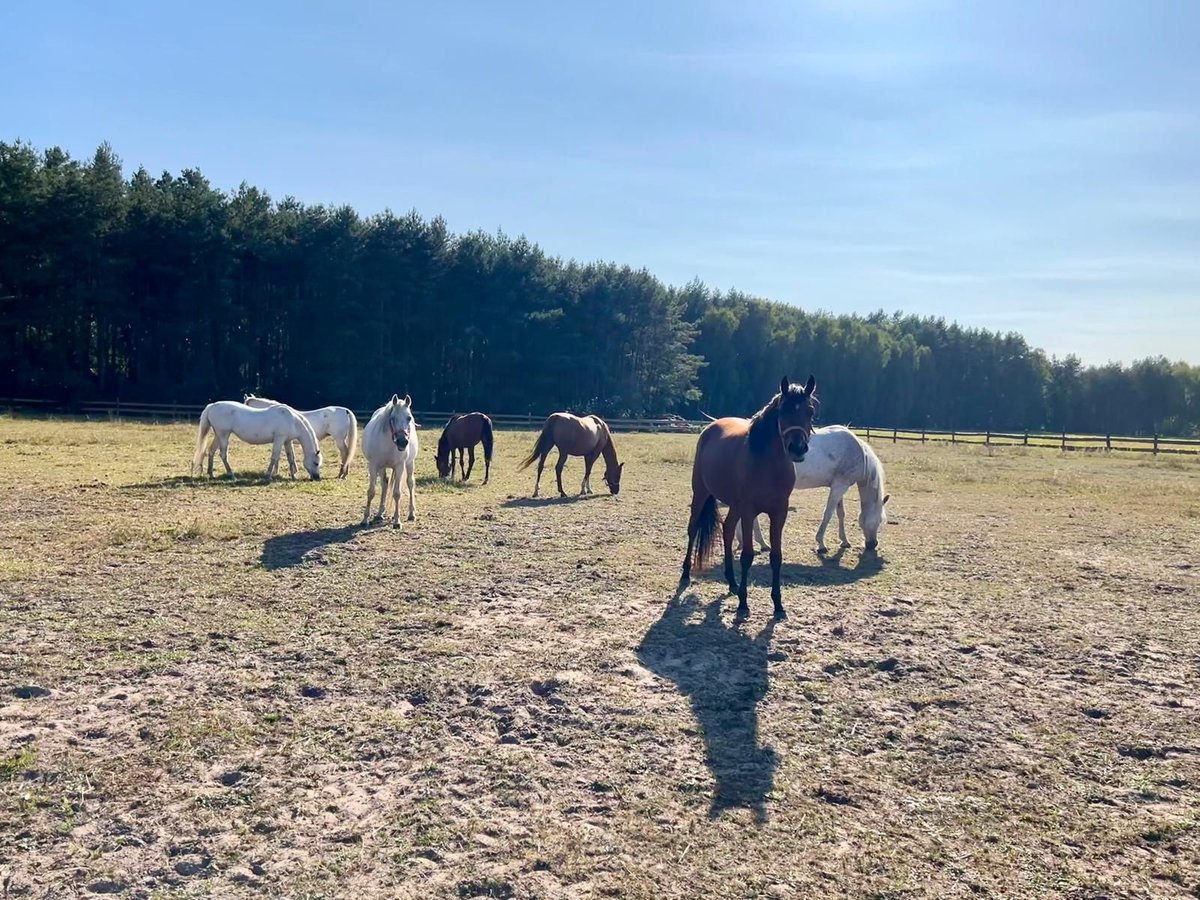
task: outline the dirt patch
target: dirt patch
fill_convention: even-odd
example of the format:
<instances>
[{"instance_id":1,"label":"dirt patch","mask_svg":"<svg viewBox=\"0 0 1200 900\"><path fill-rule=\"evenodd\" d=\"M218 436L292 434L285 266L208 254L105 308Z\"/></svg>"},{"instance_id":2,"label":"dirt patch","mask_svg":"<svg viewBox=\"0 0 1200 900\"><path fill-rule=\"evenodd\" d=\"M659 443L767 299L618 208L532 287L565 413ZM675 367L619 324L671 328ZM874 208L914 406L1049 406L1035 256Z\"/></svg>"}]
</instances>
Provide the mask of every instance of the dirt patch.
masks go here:
<instances>
[{"instance_id":1,"label":"dirt patch","mask_svg":"<svg viewBox=\"0 0 1200 900\"><path fill-rule=\"evenodd\" d=\"M786 531L784 598L790 620L772 623L765 558L752 569L750 621L736 622L718 570L675 599L694 436L617 436L626 468L620 498L530 501L533 475L514 468L531 435L499 434L491 484L443 485L422 456L416 522L394 529L359 527L366 479L360 462L347 482L195 481L185 478L192 428L5 420L0 456L0 635L0 880L10 896L398 896L456 897L717 896L1194 896L1200 884L1200 466L1036 451L879 445L892 497L879 556L854 547L821 560L811 548L824 496L799 494ZM265 467L264 451L235 444L230 459L240 472ZM580 470L573 462L563 482L577 488Z\"/></svg>"}]
</instances>

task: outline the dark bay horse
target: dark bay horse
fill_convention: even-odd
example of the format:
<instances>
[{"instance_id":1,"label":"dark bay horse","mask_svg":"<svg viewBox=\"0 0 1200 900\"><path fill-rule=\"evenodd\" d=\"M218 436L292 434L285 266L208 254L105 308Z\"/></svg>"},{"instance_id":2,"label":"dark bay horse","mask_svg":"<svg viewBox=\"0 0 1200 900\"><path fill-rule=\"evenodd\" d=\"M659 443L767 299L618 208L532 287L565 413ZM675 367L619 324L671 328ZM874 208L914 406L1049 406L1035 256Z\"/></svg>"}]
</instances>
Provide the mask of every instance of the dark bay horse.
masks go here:
<instances>
[{"instance_id":1,"label":"dark bay horse","mask_svg":"<svg viewBox=\"0 0 1200 900\"><path fill-rule=\"evenodd\" d=\"M743 542L741 557L741 585L735 580L732 556L734 533L739 522L747 536L757 515L767 513L770 524L770 557L775 618L787 617L781 601L780 575L782 533L795 480L794 463L802 462L808 449L816 406L815 380L811 374L804 389L782 378L779 394L750 419L730 417L713 420L703 431L698 440L692 475L693 496L688 526L688 546L682 566L681 589L689 583L692 561L702 571L715 543L717 529L722 523L717 508L718 500L730 506L723 525L725 574L730 592L739 595L738 616L748 615L747 591L748 575L754 551L750 541Z\"/></svg>"},{"instance_id":2,"label":"dark bay horse","mask_svg":"<svg viewBox=\"0 0 1200 900\"><path fill-rule=\"evenodd\" d=\"M568 456L583 456L585 461L585 471L580 494L591 494L590 473L597 458L603 454L606 467L604 479L612 494L619 494L623 465L618 460L608 423L593 414L581 418L565 412L556 412L548 417L531 452L519 468L524 469L537 460L538 466L533 497L539 497L540 480L546 459L551 450L558 447L559 457L555 468L560 495L566 496L562 483L562 472Z\"/></svg>"},{"instance_id":3,"label":"dark bay horse","mask_svg":"<svg viewBox=\"0 0 1200 900\"><path fill-rule=\"evenodd\" d=\"M436 462L439 475L443 478L452 477L454 470L454 452L458 451L458 462L463 481L469 480L475 461L474 446L481 442L483 446L485 469L484 485L488 483L494 443L492 422L488 416L478 411L462 415L453 415L447 423L440 437L436 450ZM469 463L464 466L464 451L468 456Z\"/></svg>"}]
</instances>

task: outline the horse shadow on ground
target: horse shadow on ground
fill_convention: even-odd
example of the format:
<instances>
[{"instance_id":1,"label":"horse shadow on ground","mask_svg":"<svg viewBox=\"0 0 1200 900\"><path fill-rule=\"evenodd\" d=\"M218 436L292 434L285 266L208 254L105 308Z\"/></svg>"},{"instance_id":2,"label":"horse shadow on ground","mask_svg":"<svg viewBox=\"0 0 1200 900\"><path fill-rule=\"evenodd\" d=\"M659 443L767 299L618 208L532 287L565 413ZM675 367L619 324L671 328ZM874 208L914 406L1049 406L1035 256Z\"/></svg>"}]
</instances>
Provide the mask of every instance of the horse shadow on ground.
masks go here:
<instances>
[{"instance_id":1,"label":"horse shadow on ground","mask_svg":"<svg viewBox=\"0 0 1200 900\"><path fill-rule=\"evenodd\" d=\"M500 506L504 508L521 508L550 506L577 503L601 498L605 495L597 493L585 495L572 494L565 496L558 495L538 497L514 498L503 501Z\"/></svg>"},{"instance_id":2,"label":"horse shadow on ground","mask_svg":"<svg viewBox=\"0 0 1200 900\"><path fill-rule=\"evenodd\" d=\"M184 475L165 477L161 479L122 486L123 490L179 489L224 490L264 487L274 483L291 483L292 479L286 477L269 479L262 472L251 474L240 474L233 478L223 475L211 477ZM310 480L305 477L296 479L295 483Z\"/></svg>"},{"instance_id":3,"label":"horse shadow on ground","mask_svg":"<svg viewBox=\"0 0 1200 900\"><path fill-rule=\"evenodd\" d=\"M268 538L264 543L261 555L261 564L270 571L302 565L308 554L315 550L335 544L345 543L360 531L366 530L367 526L354 524L335 528L326 528L283 534Z\"/></svg>"},{"instance_id":4,"label":"horse shadow on ground","mask_svg":"<svg viewBox=\"0 0 1200 900\"><path fill-rule=\"evenodd\" d=\"M874 551L861 551L856 563L852 566L842 566L842 560L846 552L844 548L820 557L814 554L815 565L802 562L790 562L785 558L780 569L781 585L846 585L878 575L886 567L886 561ZM757 551L750 572L750 586L770 585L771 577L767 551ZM714 582L724 582L723 556L719 550L703 573L693 573L693 579ZM739 551L734 549L734 570L739 579L741 574Z\"/></svg>"},{"instance_id":5,"label":"horse shadow on ground","mask_svg":"<svg viewBox=\"0 0 1200 900\"><path fill-rule=\"evenodd\" d=\"M710 813L713 819L729 808L751 809L758 824L766 823L766 798L772 790L778 759L771 746L759 746L758 705L768 689L768 648L776 622L770 621L752 638L737 624L727 627L721 620L721 599L707 604L699 621L691 621L701 605L693 593L682 600L672 600L659 620L647 632L637 649L638 659L646 668L675 683L681 693L688 697L705 746L706 763L716 783Z\"/></svg>"}]
</instances>

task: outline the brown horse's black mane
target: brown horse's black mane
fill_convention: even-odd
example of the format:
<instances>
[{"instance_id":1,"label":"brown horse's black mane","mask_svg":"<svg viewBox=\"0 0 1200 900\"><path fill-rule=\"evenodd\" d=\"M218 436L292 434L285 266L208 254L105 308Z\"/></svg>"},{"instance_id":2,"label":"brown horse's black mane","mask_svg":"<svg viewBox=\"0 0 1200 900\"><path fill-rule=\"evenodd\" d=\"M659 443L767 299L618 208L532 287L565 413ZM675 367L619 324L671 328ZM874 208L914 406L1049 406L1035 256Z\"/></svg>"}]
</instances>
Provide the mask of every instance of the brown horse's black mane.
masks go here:
<instances>
[{"instance_id":1,"label":"brown horse's black mane","mask_svg":"<svg viewBox=\"0 0 1200 900\"><path fill-rule=\"evenodd\" d=\"M448 429L451 424L462 416L459 414L452 414L443 429L438 442L438 455L441 456L443 452L449 452L449 440Z\"/></svg>"},{"instance_id":2,"label":"brown horse's black mane","mask_svg":"<svg viewBox=\"0 0 1200 900\"><path fill-rule=\"evenodd\" d=\"M782 394L776 394L769 403L752 417L748 437L748 442L751 452L760 456L768 447L773 436L777 435L778 429L778 409Z\"/></svg>"}]
</instances>

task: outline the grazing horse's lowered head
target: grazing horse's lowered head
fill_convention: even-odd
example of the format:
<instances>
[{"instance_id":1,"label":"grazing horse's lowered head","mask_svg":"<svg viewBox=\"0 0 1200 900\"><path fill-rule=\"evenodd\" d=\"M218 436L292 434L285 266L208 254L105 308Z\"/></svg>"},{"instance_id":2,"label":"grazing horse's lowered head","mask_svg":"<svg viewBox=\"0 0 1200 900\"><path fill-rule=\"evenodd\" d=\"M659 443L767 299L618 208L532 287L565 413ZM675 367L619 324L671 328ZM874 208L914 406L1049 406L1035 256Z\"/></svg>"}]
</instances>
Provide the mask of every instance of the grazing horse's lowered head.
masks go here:
<instances>
[{"instance_id":1,"label":"grazing horse's lowered head","mask_svg":"<svg viewBox=\"0 0 1200 900\"><path fill-rule=\"evenodd\" d=\"M411 410L412 403L410 395L406 394L403 400L395 393L390 402L390 407L387 420L391 439L398 450L405 451L409 444L413 421Z\"/></svg>"}]
</instances>

